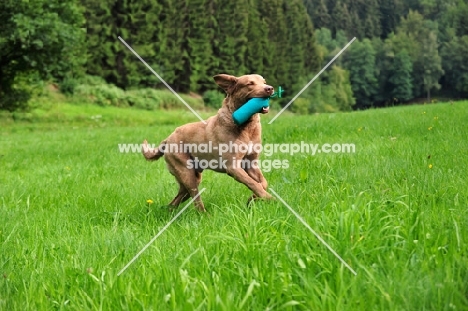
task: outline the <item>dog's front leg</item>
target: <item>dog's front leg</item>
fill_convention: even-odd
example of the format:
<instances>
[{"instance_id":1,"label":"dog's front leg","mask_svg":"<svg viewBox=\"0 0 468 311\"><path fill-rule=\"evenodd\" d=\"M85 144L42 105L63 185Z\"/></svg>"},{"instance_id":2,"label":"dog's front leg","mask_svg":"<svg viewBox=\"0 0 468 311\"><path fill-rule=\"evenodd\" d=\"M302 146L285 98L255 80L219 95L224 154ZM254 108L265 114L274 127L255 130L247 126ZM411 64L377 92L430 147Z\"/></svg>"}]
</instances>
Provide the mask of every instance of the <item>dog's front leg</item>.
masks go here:
<instances>
[{"instance_id":1,"label":"dog's front leg","mask_svg":"<svg viewBox=\"0 0 468 311\"><path fill-rule=\"evenodd\" d=\"M237 181L244 184L251 190L252 190L255 195L260 198L269 199L273 197L263 188L262 184L253 179L243 168L239 167L239 168L234 166L230 166L226 168L226 173Z\"/></svg>"},{"instance_id":2,"label":"dog's front leg","mask_svg":"<svg viewBox=\"0 0 468 311\"><path fill-rule=\"evenodd\" d=\"M258 156L259 155L255 154L254 155L250 155L245 157L246 160L248 160L247 164L248 164L246 168L244 168L248 175L256 181L261 184L264 190L267 190L268 184L267 180L265 178L262 173L262 172L259 167L258 164L253 164L258 162Z\"/></svg>"},{"instance_id":3,"label":"dog's front leg","mask_svg":"<svg viewBox=\"0 0 468 311\"><path fill-rule=\"evenodd\" d=\"M256 168L252 168L246 169L247 174L260 184L264 190L268 190L267 189L268 184L261 171L258 167ZM247 206L249 206L251 202L259 198L255 193L248 199L247 204Z\"/></svg>"}]
</instances>

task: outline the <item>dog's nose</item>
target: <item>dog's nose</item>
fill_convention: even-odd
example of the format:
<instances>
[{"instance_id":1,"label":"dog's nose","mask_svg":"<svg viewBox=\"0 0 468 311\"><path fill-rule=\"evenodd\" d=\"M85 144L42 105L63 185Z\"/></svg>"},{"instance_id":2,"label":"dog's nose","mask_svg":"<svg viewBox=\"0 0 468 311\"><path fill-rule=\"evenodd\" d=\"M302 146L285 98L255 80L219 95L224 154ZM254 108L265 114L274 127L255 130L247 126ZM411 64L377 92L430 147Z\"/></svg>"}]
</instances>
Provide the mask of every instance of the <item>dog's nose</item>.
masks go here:
<instances>
[{"instance_id":1,"label":"dog's nose","mask_svg":"<svg viewBox=\"0 0 468 311\"><path fill-rule=\"evenodd\" d=\"M274 88L271 86L265 86L265 88L264 88L267 93L273 93Z\"/></svg>"}]
</instances>

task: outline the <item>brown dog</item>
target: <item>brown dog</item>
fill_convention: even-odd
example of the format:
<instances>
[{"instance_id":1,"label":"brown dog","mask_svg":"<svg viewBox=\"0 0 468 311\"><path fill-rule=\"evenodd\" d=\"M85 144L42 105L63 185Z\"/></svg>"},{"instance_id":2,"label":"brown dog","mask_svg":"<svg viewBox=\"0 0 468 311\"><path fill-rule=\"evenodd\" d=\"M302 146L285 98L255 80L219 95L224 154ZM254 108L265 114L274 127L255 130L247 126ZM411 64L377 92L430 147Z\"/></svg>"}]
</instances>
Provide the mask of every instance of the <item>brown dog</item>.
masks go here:
<instances>
[{"instance_id":1,"label":"brown dog","mask_svg":"<svg viewBox=\"0 0 468 311\"><path fill-rule=\"evenodd\" d=\"M174 175L179 184L179 190L177 195L169 204L176 207L190 197L195 197L199 192L198 187L202 179L202 173L204 168L197 164L209 161L220 164L206 168L219 172L226 173L252 190L253 194L249 200L260 198L269 199L273 197L267 192L267 182L257 165L251 165L254 160L258 163L259 153L258 148L239 148L242 144L246 145L250 144L257 145L261 144L261 127L259 114L254 114L245 124L237 125L233 122L232 113L246 103L250 98L259 97L270 97L274 91L272 86L267 85L263 77L255 74L238 77L224 74L214 76L215 82L228 94L217 114L206 120L206 125L202 122L190 123L178 128L155 149L149 148L147 141L144 141L142 151L147 160L157 160L163 155L171 174ZM195 206L201 211L206 211L199 195L195 200ZM220 153L221 145L230 145L229 151ZM210 150L200 150L204 146L211 145ZM239 166L239 160L244 160L246 164ZM268 108L261 111L263 113L268 113ZM189 145L201 148L190 148Z\"/></svg>"}]
</instances>

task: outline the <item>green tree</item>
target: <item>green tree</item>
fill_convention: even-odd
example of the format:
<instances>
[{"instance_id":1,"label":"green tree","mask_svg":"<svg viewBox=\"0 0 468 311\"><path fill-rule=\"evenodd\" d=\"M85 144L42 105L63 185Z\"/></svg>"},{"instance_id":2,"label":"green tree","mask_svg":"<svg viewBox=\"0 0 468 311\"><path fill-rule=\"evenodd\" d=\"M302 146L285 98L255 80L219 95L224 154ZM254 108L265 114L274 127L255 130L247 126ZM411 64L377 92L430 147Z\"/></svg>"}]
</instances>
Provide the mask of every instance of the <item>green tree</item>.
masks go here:
<instances>
[{"instance_id":1,"label":"green tree","mask_svg":"<svg viewBox=\"0 0 468 311\"><path fill-rule=\"evenodd\" d=\"M443 74L441 59L438 51L437 24L431 21L424 20L423 16L417 12L410 11L407 17L403 19L400 25L397 29L396 35L391 38L393 48L395 52L405 49L409 54L413 63L413 95L418 96L426 95L429 99L431 90L441 88L438 82Z\"/></svg>"},{"instance_id":2,"label":"green tree","mask_svg":"<svg viewBox=\"0 0 468 311\"><path fill-rule=\"evenodd\" d=\"M454 20L456 32L458 36L461 36L468 35L468 18L467 20L468 12L468 3L465 2L467 1L459 1L454 12Z\"/></svg>"},{"instance_id":3,"label":"green tree","mask_svg":"<svg viewBox=\"0 0 468 311\"><path fill-rule=\"evenodd\" d=\"M389 101L393 101L393 98L391 94L392 88L388 82L393 64L393 58L395 54L393 50L393 46L387 40L383 41L376 37L372 39L372 44L376 53L375 71L376 77L378 81L378 91L374 98L374 105L379 106L386 105Z\"/></svg>"},{"instance_id":4,"label":"green tree","mask_svg":"<svg viewBox=\"0 0 468 311\"><path fill-rule=\"evenodd\" d=\"M267 65L269 56L266 52L267 48L270 43L268 41L268 30L266 20L260 17L260 13L257 9L253 9L248 11L248 23L247 42L245 59L247 72L254 73L259 73L263 75L269 75ZM250 0L251 7L256 8L259 1L257 0ZM271 83L269 76L264 76L269 79L268 82Z\"/></svg>"},{"instance_id":5,"label":"green tree","mask_svg":"<svg viewBox=\"0 0 468 311\"><path fill-rule=\"evenodd\" d=\"M315 30L314 35L319 46L318 50L320 55L319 60L321 60L320 67L322 67L332 59L348 42L344 31L340 30L336 33L335 38L333 38L330 29L325 28ZM341 66L342 62L342 58L341 57L335 60L334 65L338 65Z\"/></svg>"},{"instance_id":6,"label":"green tree","mask_svg":"<svg viewBox=\"0 0 468 311\"><path fill-rule=\"evenodd\" d=\"M46 0L27 1L4 0L0 3L0 18L2 22L0 29L0 109L13 110L20 108L26 108L31 92L21 81L35 76L42 79L49 79L53 77L61 79L68 75L77 74L85 60L84 53L84 44L85 34L83 30L84 20L82 12L76 0Z\"/></svg>"},{"instance_id":7,"label":"green tree","mask_svg":"<svg viewBox=\"0 0 468 311\"><path fill-rule=\"evenodd\" d=\"M380 14L379 14L381 18L380 23L381 23L382 35L381 33L382 38L386 38L390 33L395 32L397 26L400 21L400 19L403 14L403 5L401 0L381 0L380 3Z\"/></svg>"},{"instance_id":8,"label":"green tree","mask_svg":"<svg viewBox=\"0 0 468 311\"><path fill-rule=\"evenodd\" d=\"M347 31L348 37L352 37L356 36L356 37L361 39L365 38L365 28L364 21L366 20L362 20L357 12L358 11L352 10L354 11L350 11L351 19L351 24L352 24L351 28Z\"/></svg>"},{"instance_id":9,"label":"green tree","mask_svg":"<svg viewBox=\"0 0 468 311\"><path fill-rule=\"evenodd\" d=\"M188 61L190 65L189 68L190 91L195 92L204 92L209 88L208 85L212 85L212 75L209 74L209 69L213 58L212 47L212 40L214 36L213 23L208 13L213 10L213 1L209 0L197 0L195 1L191 1L188 14L189 24L189 30L187 39Z\"/></svg>"},{"instance_id":10,"label":"green tree","mask_svg":"<svg viewBox=\"0 0 468 311\"><path fill-rule=\"evenodd\" d=\"M110 59L115 59L116 62L114 67L110 67L110 72L114 72L118 74L115 81L120 86L125 88L146 87L150 87L160 82L120 41L116 40L115 35L117 34L123 37L143 58L149 64L162 75L161 68L155 64L158 59L157 48L155 43L156 35L160 30L158 21L163 8L158 2L154 2L150 0L128 1L120 1L115 2L114 7L112 7L111 13L115 20L115 32L110 34L105 45L113 46L115 53ZM184 17L183 10L179 16ZM118 67L119 71L115 71Z\"/></svg>"},{"instance_id":11,"label":"green tree","mask_svg":"<svg viewBox=\"0 0 468 311\"><path fill-rule=\"evenodd\" d=\"M245 58L248 40L247 36L248 28L248 0L239 0L226 2L220 1L216 1L216 9L214 10L215 26L213 45L213 52L214 56L211 71L219 73L227 73L235 75L240 75L245 73Z\"/></svg>"},{"instance_id":12,"label":"green tree","mask_svg":"<svg viewBox=\"0 0 468 311\"><path fill-rule=\"evenodd\" d=\"M426 19L435 20L433 21L440 20L447 10L455 6L458 0L419 0L417 7L418 12L422 14ZM465 19L468 12L465 12Z\"/></svg>"},{"instance_id":13,"label":"green tree","mask_svg":"<svg viewBox=\"0 0 468 311\"><path fill-rule=\"evenodd\" d=\"M320 29L316 29L315 31L315 35L317 42L317 43L326 48L327 51L332 51L337 47L336 45L336 41L333 39L332 34L330 29L326 28L322 28Z\"/></svg>"},{"instance_id":14,"label":"green tree","mask_svg":"<svg viewBox=\"0 0 468 311\"><path fill-rule=\"evenodd\" d=\"M366 38L380 37L382 32L381 28L381 24L379 15L380 11L380 3L379 5L380 0L366 0L365 2L363 1L360 5L360 10L366 13L359 17L364 20L364 33Z\"/></svg>"},{"instance_id":15,"label":"green tree","mask_svg":"<svg viewBox=\"0 0 468 311\"><path fill-rule=\"evenodd\" d=\"M158 32L154 34L153 45L149 42L141 43L150 47L154 46L154 48L157 52L151 63L154 67L169 84L178 92L186 92L190 90L190 85L194 83L190 79L190 67L188 39L190 27L189 16L189 7L185 1L164 0L154 1L150 0L150 5L161 5L162 8L159 14L159 20L151 21L159 26ZM163 87L160 83L155 86ZM138 31L146 31L144 28Z\"/></svg>"},{"instance_id":16,"label":"green tree","mask_svg":"<svg viewBox=\"0 0 468 311\"><path fill-rule=\"evenodd\" d=\"M438 52L439 45L437 41L437 34L434 32L430 32L427 37L423 38L422 43L423 45L423 49L421 57L421 61L423 65L424 71L423 76L424 90L426 93L428 102L432 101L431 100L431 90L434 89L438 90L440 87L439 80L444 73L442 67L442 63L441 58Z\"/></svg>"},{"instance_id":17,"label":"green tree","mask_svg":"<svg viewBox=\"0 0 468 311\"><path fill-rule=\"evenodd\" d=\"M286 100L290 99L297 92L303 88L304 83L299 82L301 78L308 76L317 72L319 68L320 58L315 37L313 26L307 13L303 5L300 0L283 0L282 6L282 15L284 16L285 24L288 25L286 39L279 48L282 61L277 59L278 65L278 76L282 86L289 91L286 96Z\"/></svg>"},{"instance_id":18,"label":"green tree","mask_svg":"<svg viewBox=\"0 0 468 311\"><path fill-rule=\"evenodd\" d=\"M143 86L153 86L159 82L137 58L116 37L121 36L141 57L169 83L173 82L174 76L167 72L167 64L172 69L181 67L183 47L178 46L169 53L163 53L173 47L169 46L166 40L171 34L176 38L183 37L186 28L174 26L184 24L176 18L184 18L184 10L180 10L180 14L176 14L176 10L171 3L164 0L159 4L150 0L133 1L113 0L94 1L90 0L81 0L83 5L86 9L85 14L87 22L87 45L88 51L87 74L103 77L107 82L112 83L124 88ZM166 11L162 13L163 4ZM179 32L172 34L173 30Z\"/></svg>"},{"instance_id":19,"label":"green tree","mask_svg":"<svg viewBox=\"0 0 468 311\"><path fill-rule=\"evenodd\" d=\"M283 0L277 0L265 5L263 1L259 1L258 8L260 14L263 18L267 26L268 32L268 43L264 50L267 57L264 66L265 72L263 75L271 85L276 85L280 83L290 92L293 81L285 81L284 77L288 74L289 70L288 47L289 41L286 20L283 5ZM288 82L285 84L282 82Z\"/></svg>"},{"instance_id":20,"label":"green tree","mask_svg":"<svg viewBox=\"0 0 468 311\"><path fill-rule=\"evenodd\" d=\"M288 57L287 63L288 65L288 70L286 74L283 78L286 81L297 82L298 77L302 77L309 73L316 68L315 64L307 64L307 60L315 59L310 57L310 55L317 55L313 26L300 0L286 0L283 6L285 9L285 18L288 28L287 45L281 48L286 50ZM285 87L291 88L290 85L285 84Z\"/></svg>"},{"instance_id":21,"label":"green tree","mask_svg":"<svg viewBox=\"0 0 468 311\"><path fill-rule=\"evenodd\" d=\"M353 106L355 105L356 101L353 95L353 93L349 78L349 72L343 69L338 66L333 66L330 71L328 78L328 83L327 87L332 95L331 99L333 99L332 105L339 111L350 111Z\"/></svg>"},{"instance_id":22,"label":"green tree","mask_svg":"<svg viewBox=\"0 0 468 311\"><path fill-rule=\"evenodd\" d=\"M312 84L295 100L291 106L291 111L298 114L318 113L327 112L335 112L336 110L331 107L326 105L325 99L326 95L322 81L324 79L323 74L319 79L315 80L313 84ZM312 77L312 75L310 76L301 78L298 82L303 85L308 83Z\"/></svg>"},{"instance_id":23,"label":"green tree","mask_svg":"<svg viewBox=\"0 0 468 311\"><path fill-rule=\"evenodd\" d=\"M441 54L443 61L443 68L445 71L445 81L444 85L446 89L455 91L458 96L468 96L468 36L458 37L453 35L453 37L448 41L444 43L441 49Z\"/></svg>"},{"instance_id":24,"label":"green tree","mask_svg":"<svg viewBox=\"0 0 468 311\"><path fill-rule=\"evenodd\" d=\"M392 66L391 73L389 80L391 87L391 94L392 98L398 101L406 101L412 98L412 92L413 88L412 81L412 64L411 59L409 55L406 50L402 50L395 55Z\"/></svg>"},{"instance_id":25,"label":"green tree","mask_svg":"<svg viewBox=\"0 0 468 311\"><path fill-rule=\"evenodd\" d=\"M353 19L350 13L346 4L340 1L337 1L332 11L332 15L333 25L332 31L334 34L341 30L345 31L350 37L355 36L355 32L350 30L354 29L353 28Z\"/></svg>"},{"instance_id":26,"label":"green tree","mask_svg":"<svg viewBox=\"0 0 468 311\"><path fill-rule=\"evenodd\" d=\"M157 1L151 0L132 1L122 0L104 0L100 2L81 0L86 9L86 14L88 25L88 73L103 77L109 82L124 88L145 86L154 87L162 87L161 83L138 61L116 37L120 35L177 91L186 92L190 91L202 92L216 87L211 80L212 75L223 72L239 75L251 72L261 73L267 78L269 83L276 86L278 82L293 93L293 87L302 75L317 70L320 59L315 41L312 24L301 0L276 0L267 5L259 0L242 0L227 2L219 0L197 0L189 1L161 0Z\"/></svg>"},{"instance_id":27,"label":"green tree","mask_svg":"<svg viewBox=\"0 0 468 311\"><path fill-rule=\"evenodd\" d=\"M344 56L345 60L345 68L349 70L351 84L354 96L356 99L356 104L359 108L372 106L374 98L378 90L378 81L376 77L375 64L375 51L369 39L365 39L362 41L356 40L350 47Z\"/></svg>"},{"instance_id":28,"label":"green tree","mask_svg":"<svg viewBox=\"0 0 468 311\"><path fill-rule=\"evenodd\" d=\"M332 23L331 15L330 15L326 4L326 0L306 0L304 2L308 13L312 21L315 28L331 27Z\"/></svg>"},{"instance_id":29,"label":"green tree","mask_svg":"<svg viewBox=\"0 0 468 311\"><path fill-rule=\"evenodd\" d=\"M311 85L300 96L291 106L291 111L299 114L328 112L349 111L355 105L355 100L349 78L349 72L339 66L333 65L329 70L325 72ZM299 79L299 84L304 85L311 79L312 75Z\"/></svg>"}]
</instances>

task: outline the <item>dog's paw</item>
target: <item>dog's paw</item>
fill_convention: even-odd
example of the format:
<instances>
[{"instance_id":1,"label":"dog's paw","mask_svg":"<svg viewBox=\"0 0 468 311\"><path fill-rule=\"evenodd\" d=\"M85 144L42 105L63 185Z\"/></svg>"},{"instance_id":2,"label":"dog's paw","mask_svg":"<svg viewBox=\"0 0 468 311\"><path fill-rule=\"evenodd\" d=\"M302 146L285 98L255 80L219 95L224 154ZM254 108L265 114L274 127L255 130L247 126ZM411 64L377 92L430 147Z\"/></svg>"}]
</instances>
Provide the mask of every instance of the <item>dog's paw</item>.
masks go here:
<instances>
[{"instance_id":1,"label":"dog's paw","mask_svg":"<svg viewBox=\"0 0 468 311\"><path fill-rule=\"evenodd\" d=\"M263 197L259 197L254 194L247 200L247 206L249 206L255 201L275 201L276 199L277 198L267 193L267 195Z\"/></svg>"}]
</instances>

